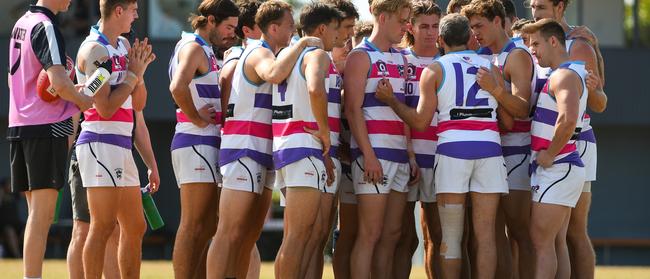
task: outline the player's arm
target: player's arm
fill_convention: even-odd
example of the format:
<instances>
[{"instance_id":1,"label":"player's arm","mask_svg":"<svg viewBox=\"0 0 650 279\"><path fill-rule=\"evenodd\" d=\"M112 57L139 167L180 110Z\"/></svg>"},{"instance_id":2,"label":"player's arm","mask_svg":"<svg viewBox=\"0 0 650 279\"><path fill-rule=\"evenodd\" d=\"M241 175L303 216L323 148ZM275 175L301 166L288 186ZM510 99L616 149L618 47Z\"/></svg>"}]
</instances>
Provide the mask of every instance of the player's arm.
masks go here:
<instances>
[{"instance_id":1,"label":"player's arm","mask_svg":"<svg viewBox=\"0 0 650 279\"><path fill-rule=\"evenodd\" d=\"M226 109L228 105L231 92L232 88L232 82L238 60L239 59L234 59L225 64L221 70L219 74L219 81L221 93L221 105L222 111ZM221 123L224 123L225 119L225 112L222 115Z\"/></svg>"},{"instance_id":2,"label":"player's arm","mask_svg":"<svg viewBox=\"0 0 650 279\"><path fill-rule=\"evenodd\" d=\"M554 158L567 143L572 136L578 123L579 115L579 107L580 95L575 92L582 92L582 85L578 76L570 70L560 70L564 73L554 75L558 78L551 79L550 88L554 88L553 93L554 93L558 108L558 117L555 126L555 132L552 140L547 152Z\"/></svg>"},{"instance_id":3,"label":"player's arm","mask_svg":"<svg viewBox=\"0 0 650 279\"><path fill-rule=\"evenodd\" d=\"M330 130L328 122L328 108L327 89L325 83L325 79L328 73L330 62L329 57L325 51L319 49L306 53L303 62L305 77L310 100L311 109L318 126L318 130L313 134L322 142L324 154L328 154L331 143L330 134Z\"/></svg>"},{"instance_id":4,"label":"player's arm","mask_svg":"<svg viewBox=\"0 0 650 279\"><path fill-rule=\"evenodd\" d=\"M194 104L189 86L195 75L201 71L202 65L205 71L207 71L207 60L202 48L197 44L192 43L182 47L178 56L178 65L173 76L174 77L170 84L169 89L175 102L191 122L198 127L206 127L211 123L209 118L207 119L200 115Z\"/></svg>"},{"instance_id":5,"label":"player's arm","mask_svg":"<svg viewBox=\"0 0 650 279\"><path fill-rule=\"evenodd\" d=\"M131 95L132 97L132 106L134 110L138 111L142 111L146 105L147 97L147 91L144 78L142 75L138 80L138 82L133 91ZM131 49L130 43L125 39L120 39L125 45L127 49Z\"/></svg>"},{"instance_id":6,"label":"player's arm","mask_svg":"<svg viewBox=\"0 0 650 279\"><path fill-rule=\"evenodd\" d=\"M529 101L531 94L531 88L533 68L532 60L526 51L517 49L513 51L510 55L504 70L505 76L510 78L511 82L511 88L506 88L502 73L493 65L489 71L485 68L481 68L477 74L477 81L482 88L490 93L498 102L500 107L504 107L512 116L523 119L528 118L530 111Z\"/></svg>"},{"instance_id":7,"label":"player's arm","mask_svg":"<svg viewBox=\"0 0 650 279\"><path fill-rule=\"evenodd\" d=\"M110 86L103 86L98 90L94 96L96 110L102 118L111 118L116 111L117 111L132 92L138 81L137 76L131 72L125 79L125 81L112 91ZM109 59L106 48L97 43L86 43L81 48L77 56L77 63L79 70L89 77L93 74L98 67L97 64L101 63Z\"/></svg>"},{"instance_id":8,"label":"player's arm","mask_svg":"<svg viewBox=\"0 0 650 279\"><path fill-rule=\"evenodd\" d=\"M370 62L368 56L364 53L360 51L354 51L349 54L346 63L346 72L343 84L345 93L344 96L344 111L350 127L350 131L363 155L367 157L376 157L369 140L367 128L362 108L365 95L365 90L367 78L367 74L370 67Z\"/></svg>"},{"instance_id":9,"label":"player's arm","mask_svg":"<svg viewBox=\"0 0 650 279\"><path fill-rule=\"evenodd\" d=\"M587 72L599 73L597 61L597 56L593 48L585 41L581 39L576 39L571 47L570 56L570 60L575 60L584 61ZM606 109L608 98L601 86L593 90L589 90L589 94L587 104L590 110L600 113Z\"/></svg>"},{"instance_id":10,"label":"player's arm","mask_svg":"<svg viewBox=\"0 0 650 279\"><path fill-rule=\"evenodd\" d=\"M288 77L302 51L307 47L312 46L318 47L322 45L320 39L313 37L302 37L297 43L281 52L276 59L275 55L269 51L256 51L257 55L251 58L257 61L252 61L254 66L255 71L262 80L276 84L280 83Z\"/></svg>"},{"instance_id":11,"label":"player's arm","mask_svg":"<svg viewBox=\"0 0 650 279\"><path fill-rule=\"evenodd\" d=\"M381 89L382 81L378 87L377 94L378 99L388 104L399 117L411 127L419 131L425 131L431 124L437 105L437 93L438 87L442 82L442 75L443 70L439 63L434 63L424 69L420 78L420 98L416 110L410 107L397 99L392 92L392 87L387 90ZM387 87L391 84L386 82Z\"/></svg>"},{"instance_id":12,"label":"player's arm","mask_svg":"<svg viewBox=\"0 0 650 279\"><path fill-rule=\"evenodd\" d=\"M142 111L135 111L135 120L136 122L134 134L134 143L137 150L148 169L148 177L152 193L153 192L157 192L160 182L158 168L152 146L149 131L144 118Z\"/></svg>"},{"instance_id":13,"label":"player's arm","mask_svg":"<svg viewBox=\"0 0 650 279\"><path fill-rule=\"evenodd\" d=\"M508 112L506 108L503 107L499 104L496 111L497 113L497 118L500 131L509 131L513 129L514 125L514 117Z\"/></svg>"},{"instance_id":14,"label":"player's arm","mask_svg":"<svg viewBox=\"0 0 650 279\"><path fill-rule=\"evenodd\" d=\"M73 126L73 132L72 134L68 136L68 145L69 149L71 149L75 140L79 126L80 118L81 113L76 113L70 118L72 118Z\"/></svg>"},{"instance_id":15,"label":"player's arm","mask_svg":"<svg viewBox=\"0 0 650 279\"><path fill-rule=\"evenodd\" d=\"M65 50L63 42L63 36L58 29L51 24L47 25L39 23L32 29L31 38L32 49L37 58L48 76L51 86L61 99L74 103L82 111L84 111L92 106L93 101L91 97L86 96L80 88L76 88L70 78L65 69L66 63L66 59Z\"/></svg>"},{"instance_id":16,"label":"player's arm","mask_svg":"<svg viewBox=\"0 0 650 279\"><path fill-rule=\"evenodd\" d=\"M586 26L579 26L570 31L569 38L579 38L587 41L591 45L595 52L597 59L597 63L599 71L595 73L597 73L599 78L604 85L605 77L604 60L601 52L599 47L599 43L598 39L594 33Z\"/></svg>"}]
</instances>

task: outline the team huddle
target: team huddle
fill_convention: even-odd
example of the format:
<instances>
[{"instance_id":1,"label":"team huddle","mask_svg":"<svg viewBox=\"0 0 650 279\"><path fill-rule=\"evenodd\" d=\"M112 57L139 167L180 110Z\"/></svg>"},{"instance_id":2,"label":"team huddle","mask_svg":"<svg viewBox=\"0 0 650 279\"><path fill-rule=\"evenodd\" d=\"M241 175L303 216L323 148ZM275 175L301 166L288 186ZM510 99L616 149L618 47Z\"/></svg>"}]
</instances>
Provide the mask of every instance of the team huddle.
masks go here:
<instances>
[{"instance_id":1,"label":"team huddle","mask_svg":"<svg viewBox=\"0 0 650 279\"><path fill-rule=\"evenodd\" d=\"M180 194L181 218L173 247L174 278L259 278L260 258L256 243L262 232L274 188L281 190L284 209L284 235L275 262L275 278L322 278L324 263L323 252L336 227L333 263L335 278L409 278L417 242L414 208L420 202L426 270L428 278L594 278L595 255L585 228L591 199L591 181L596 181L596 142L587 111L602 112L606 109L603 62L597 39L588 28L569 26L563 16L570 0L531 0L530 7L534 20L518 19L511 0L452 0L444 14L433 0L369 0L373 22L358 22L359 12L349 0L324 0L304 5L295 24L292 6L280 0L203 0L189 20L194 32L184 32L170 57L168 71L177 122L170 148L173 168ZM81 44L74 63L65 54L65 46L54 16L68 9L69 0L39 0L15 25L10 44L10 89L9 138L13 191L25 191L29 207L24 249L24 278L40 278L46 239L58 194L68 178L73 199L74 227L67 260L70 278L139 278L142 240L146 229L139 177L131 149L135 147L149 170L146 191L156 192L161 182L143 112L148 96L144 75L150 63L159 58L148 40L126 38L138 13L137 0L99 0L101 18ZM99 88L89 80L100 67L109 72L108 84ZM94 95L87 96L83 83L93 85ZM68 149L73 152L67 179ZM45 92L40 83L43 78L51 84Z\"/></svg>"}]
</instances>

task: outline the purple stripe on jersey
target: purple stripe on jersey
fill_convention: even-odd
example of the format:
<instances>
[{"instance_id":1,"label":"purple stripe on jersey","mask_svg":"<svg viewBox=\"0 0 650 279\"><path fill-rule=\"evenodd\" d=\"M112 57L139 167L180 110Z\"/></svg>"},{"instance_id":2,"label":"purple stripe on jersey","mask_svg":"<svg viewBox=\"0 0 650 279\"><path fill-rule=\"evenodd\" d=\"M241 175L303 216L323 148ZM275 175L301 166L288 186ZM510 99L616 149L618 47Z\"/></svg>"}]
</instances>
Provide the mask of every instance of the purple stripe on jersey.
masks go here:
<instances>
[{"instance_id":1,"label":"purple stripe on jersey","mask_svg":"<svg viewBox=\"0 0 650 279\"><path fill-rule=\"evenodd\" d=\"M103 35L103 34L100 33L97 39L97 41L104 45L110 45L110 44Z\"/></svg>"},{"instance_id":2,"label":"purple stripe on jersey","mask_svg":"<svg viewBox=\"0 0 650 279\"><path fill-rule=\"evenodd\" d=\"M339 158L338 153L338 146L335 145L331 145L329 152L330 157L333 158Z\"/></svg>"},{"instance_id":3,"label":"purple stripe on jersey","mask_svg":"<svg viewBox=\"0 0 650 279\"><path fill-rule=\"evenodd\" d=\"M547 81L547 78L538 78L536 81L535 88L535 92L542 92L543 89Z\"/></svg>"},{"instance_id":4,"label":"purple stripe on jersey","mask_svg":"<svg viewBox=\"0 0 650 279\"><path fill-rule=\"evenodd\" d=\"M196 84L197 94L198 92L199 97L217 99L221 97L221 93L218 85L208 84Z\"/></svg>"},{"instance_id":5,"label":"purple stripe on jersey","mask_svg":"<svg viewBox=\"0 0 650 279\"><path fill-rule=\"evenodd\" d=\"M516 46L515 42L511 40L503 50L502 53L505 52L509 52L513 50Z\"/></svg>"},{"instance_id":6,"label":"purple stripe on jersey","mask_svg":"<svg viewBox=\"0 0 650 279\"><path fill-rule=\"evenodd\" d=\"M273 160L271 155L257 151L249 149L221 149L219 153L219 166L223 166L241 158L248 157L269 169L273 169Z\"/></svg>"},{"instance_id":7,"label":"purple stripe on jersey","mask_svg":"<svg viewBox=\"0 0 650 279\"><path fill-rule=\"evenodd\" d=\"M533 121L543 123L554 127L557 121L558 113L554 111L540 107L536 107L534 116Z\"/></svg>"},{"instance_id":8,"label":"purple stripe on jersey","mask_svg":"<svg viewBox=\"0 0 650 279\"><path fill-rule=\"evenodd\" d=\"M589 129L589 130L583 132L579 134L578 140L583 141L591 142L592 143L596 143L596 138L593 129Z\"/></svg>"},{"instance_id":9,"label":"purple stripe on jersey","mask_svg":"<svg viewBox=\"0 0 650 279\"><path fill-rule=\"evenodd\" d=\"M502 146L503 157L504 156L505 157L513 155L530 154L531 150L531 146L529 145L525 145L527 146Z\"/></svg>"},{"instance_id":10,"label":"purple stripe on jersey","mask_svg":"<svg viewBox=\"0 0 650 279\"><path fill-rule=\"evenodd\" d=\"M377 99L375 95L375 91L370 93L365 93L363 104L363 107L386 107L389 106L385 103ZM394 94L397 99L402 102L406 101L405 100L405 96L403 93L399 92L395 92Z\"/></svg>"},{"instance_id":11,"label":"purple stripe on jersey","mask_svg":"<svg viewBox=\"0 0 650 279\"><path fill-rule=\"evenodd\" d=\"M341 90L339 89L334 88L330 88L328 94L328 102L331 103L341 104L342 97L341 94Z\"/></svg>"},{"instance_id":12,"label":"purple stripe on jersey","mask_svg":"<svg viewBox=\"0 0 650 279\"><path fill-rule=\"evenodd\" d=\"M400 163L408 163L408 156L406 150L393 149L389 148L383 148L373 147L373 152L374 150L375 156L379 159ZM360 149L356 148L351 149L352 161L362 155Z\"/></svg>"},{"instance_id":13,"label":"purple stripe on jersey","mask_svg":"<svg viewBox=\"0 0 650 279\"><path fill-rule=\"evenodd\" d=\"M405 104L413 108L417 107L419 100L419 96L405 96Z\"/></svg>"},{"instance_id":14,"label":"purple stripe on jersey","mask_svg":"<svg viewBox=\"0 0 650 279\"><path fill-rule=\"evenodd\" d=\"M254 107L258 108L271 109L272 107L272 96L271 94L259 93L255 93Z\"/></svg>"},{"instance_id":15,"label":"purple stripe on jersey","mask_svg":"<svg viewBox=\"0 0 650 279\"><path fill-rule=\"evenodd\" d=\"M561 159L557 160L553 162L553 165L561 164L562 163L566 163L580 167L584 167L584 164L580 157L580 155L575 151L574 151L567 156ZM536 161L533 161L533 162L529 164L529 175L532 175L535 171L537 169L538 165Z\"/></svg>"},{"instance_id":16,"label":"purple stripe on jersey","mask_svg":"<svg viewBox=\"0 0 650 279\"><path fill-rule=\"evenodd\" d=\"M476 53L479 55L492 55L492 51L488 48L486 47L482 47L478 49Z\"/></svg>"},{"instance_id":17,"label":"purple stripe on jersey","mask_svg":"<svg viewBox=\"0 0 650 279\"><path fill-rule=\"evenodd\" d=\"M499 143L483 141L460 141L456 142L450 142L438 144L436 153L454 158L471 160L502 156L502 148Z\"/></svg>"},{"instance_id":18,"label":"purple stripe on jersey","mask_svg":"<svg viewBox=\"0 0 650 279\"><path fill-rule=\"evenodd\" d=\"M276 170L278 170L285 166L303 159L312 156L317 158L322 161L323 159L322 150L310 148L290 148L273 152L273 162Z\"/></svg>"},{"instance_id":19,"label":"purple stripe on jersey","mask_svg":"<svg viewBox=\"0 0 650 279\"><path fill-rule=\"evenodd\" d=\"M81 132L76 142L78 144L83 144L93 142L100 142L114 145L119 146L126 149L132 149L132 141L130 136L126 136L113 134L100 134L92 132L86 131L81 131Z\"/></svg>"},{"instance_id":20,"label":"purple stripe on jersey","mask_svg":"<svg viewBox=\"0 0 650 279\"><path fill-rule=\"evenodd\" d=\"M422 168L432 168L434 167L435 159L435 155L420 154L416 154L416 161L419 167Z\"/></svg>"},{"instance_id":21,"label":"purple stripe on jersey","mask_svg":"<svg viewBox=\"0 0 650 279\"><path fill-rule=\"evenodd\" d=\"M189 134L181 133L176 133L172 140L171 146L171 150L187 147L195 145L206 145L214 147L219 149L221 138L216 136L205 136Z\"/></svg>"}]
</instances>

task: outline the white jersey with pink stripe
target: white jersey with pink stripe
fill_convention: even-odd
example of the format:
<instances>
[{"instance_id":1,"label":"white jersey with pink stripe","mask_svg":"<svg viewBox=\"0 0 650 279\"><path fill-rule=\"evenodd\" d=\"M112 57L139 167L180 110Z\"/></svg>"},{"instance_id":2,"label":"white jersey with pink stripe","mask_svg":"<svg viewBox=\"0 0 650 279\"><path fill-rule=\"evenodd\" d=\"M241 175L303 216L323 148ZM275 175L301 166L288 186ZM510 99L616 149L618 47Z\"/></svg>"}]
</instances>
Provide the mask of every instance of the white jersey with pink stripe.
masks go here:
<instances>
[{"instance_id":1,"label":"white jersey with pink stripe","mask_svg":"<svg viewBox=\"0 0 650 279\"><path fill-rule=\"evenodd\" d=\"M529 101L529 116L524 119L515 119L514 127L509 131L503 134L501 138L503 148L504 156L527 154L530 152L530 133L533 108L537 101L538 92L536 92L537 76L537 72L532 54L529 49L524 43L522 38L512 38L503 48L499 54L492 53L490 49L486 47L480 49L476 52L481 56L489 60L503 72L509 57L512 52L517 49L524 50L529 56L533 64L532 77L530 84L531 94ZM511 92L511 81L506 79L505 86L507 91Z\"/></svg>"},{"instance_id":2,"label":"white jersey with pink stripe","mask_svg":"<svg viewBox=\"0 0 650 279\"><path fill-rule=\"evenodd\" d=\"M302 68L305 56L310 52L315 51L317 48L306 48L300 55L289 76L286 80L278 84L273 85L272 103L273 109L272 115L273 137L273 155L274 165L277 170L287 165L311 156L318 158L322 160L322 144L315 138L303 128L307 128L317 130L318 126L311 107L310 93L307 87L307 78Z\"/></svg>"},{"instance_id":3,"label":"white jersey with pink stripe","mask_svg":"<svg viewBox=\"0 0 650 279\"><path fill-rule=\"evenodd\" d=\"M482 67L490 67L490 62L470 50L449 53L438 59L444 73L442 84L437 92L438 100L438 137L437 154L460 159L473 160L501 156L502 152L499 131L496 114L498 104L495 98L488 92L480 88L476 80L478 69Z\"/></svg>"},{"instance_id":4,"label":"white jersey with pink stripe","mask_svg":"<svg viewBox=\"0 0 650 279\"><path fill-rule=\"evenodd\" d=\"M547 149L550 145L555 133L555 127L558 116L558 108L555 97L553 94L553 89L548 87L553 76L554 72L549 77L547 82L538 99L532 124L531 137L531 172L536 170L536 159L539 151ZM560 69L568 69L573 71L581 78L582 88L578 111L578 124L584 119L588 93L585 83L586 73L584 63L580 61L568 61L559 66ZM578 125L573 136L554 159L554 164L563 163L569 163L580 166L584 166L577 151L575 142L582 128L581 125Z\"/></svg>"},{"instance_id":5,"label":"white jersey with pink stripe","mask_svg":"<svg viewBox=\"0 0 650 279\"><path fill-rule=\"evenodd\" d=\"M177 44L169 64L169 74L170 80L174 80L174 74L179 62L179 54L182 48L190 44L198 44L202 49L208 63L208 72L195 77L190 81L189 88L194 106L197 111L206 105L212 105L216 112L216 118L217 124L211 124L202 128L195 125L190 121L180 108L176 108L176 115L177 123L175 129L175 134L172 140L171 147L172 150L195 145L209 145L218 148L220 143L221 121L222 114L221 103L221 94L218 82L219 78L219 68L217 64L217 59L212 48L202 37L195 33L189 33L183 32L181 39Z\"/></svg>"},{"instance_id":6,"label":"white jersey with pink stripe","mask_svg":"<svg viewBox=\"0 0 650 279\"><path fill-rule=\"evenodd\" d=\"M76 144L81 144L91 142L101 142L116 145L124 148L131 149L132 143L131 138L133 130L133 125L134 117L130 94L118 110L109 118L104 118L99 115L95 106L89 109L84 112L84 120L81 125L81 132ZM128 51L126 46L127 42L126 38L119 36L116 42L110 42L106 36L100 32L98 26L94 26L90 28L90 33L82 43L80 49L87 43L95 43L103 46L107 50L108 56L112 63L112 68L109 83L112 90L122 83L123 83L127 75L128 68L127 55ZM77 69L77 76L80 83L84 83L87 77L82 72Z\"/></svg>"},{"instance_id":7,"label":"white jersey with pink stripe","mask_svg":"<svg viewBox=\"0 0 650 279\"><path fill-rule=\"evenodd\" d=\"M341 118L342 108L341 103L342 97L341 93L342 83L342 78L335 66L335 63L331 62L329 68L328 75L325 81L326 88L328 93L328 120L330 131L331 144L330 155L333 158L338 158L338 148L340 144L341 128Z\"/></svg>"},{"instance_id":8,"label":"white jersey with pink stripe","mask_svg":"<svg viewBox=\"0 0 650 279\"><path fill-rule=\"evenodd\" d=\"M404 102L405 74L405 58L401 52L393 48L385 52L379 49L366 38L363 39L365 40L354 49L365 52L368 56L370 60L370 66L364 91L365 95L362 107L370 143L377 158L398 163L404 163L408 162L408 158L406 150L405 124L393 110L386 104L378 100L375 96L376 89L379 81L384 78L388 80L392 86L395 96L402 102ZM362 155L354 137L351 140L351 151L353 160Z\"/></svg>"},{"instance_id":9,"label":"white jersey with pink stripe","mask_svg":"<svg viewBox=\"0 0 650 279\"><path fill-rule=\"evenodd\" d=\"M244 71L244 66L251 52L263 48L271 49L269 44L262 40L250 42L237 62L232 83L232 87L223 130L219 159L220 167L244 157L248 157L269 169L273 168L272 151L272 84L264 82L257 84L249 80Z\"/></svg>"},{"instance_id":10,"label":"white jersey with pink stripe","mask_svg":"<svg viewBox=\"0 0 650 279\"><path fill-rule=\"evenodd\" d=\"M438 137L437 134L437 112L436 112L429 127L423 133L414 129L410 129L412 146L416 156L417 165L421 168L434 168L434 163ZM422 71L434 62L440 56L430 57L425 57L419 56L410 48L402 51L406 58L408 63L407 68L407 81L405 89L405 101L408 106L416 108L418 104L420 96L420 91L419 84Z\"/></svg>"}]
</instances>

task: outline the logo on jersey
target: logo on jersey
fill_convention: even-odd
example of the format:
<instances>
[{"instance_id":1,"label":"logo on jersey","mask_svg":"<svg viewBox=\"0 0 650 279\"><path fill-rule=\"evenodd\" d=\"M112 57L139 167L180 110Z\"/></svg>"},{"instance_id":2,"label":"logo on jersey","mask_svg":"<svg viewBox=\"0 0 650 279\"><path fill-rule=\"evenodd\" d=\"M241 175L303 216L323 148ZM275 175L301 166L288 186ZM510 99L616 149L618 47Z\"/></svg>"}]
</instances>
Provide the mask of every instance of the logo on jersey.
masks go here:
<instances>
[{"instance_id":1,"label":"logo on jersey","mask_svg":"<svg viewBox=\"0 0 650 279\"><path fill-rule=\"evenodd\" d=\"M378 74L382 75L383 76L388 76L389 73L385 62L381 60L378 60L376 63Z\"/></svg>"},{"instance_id":2,"label":"logo on jersey","mask_svg":"<svg viewBox=\"0 0 650 279\"><path fill-rule=\"evenodd\" d=\"M320 180L321 182L325 182L327 177L327 175L325 171L322 171L321 174Z\"/></svg>"},{"instance_id":3,"label":"logo on jersey","mask_svg":"<svg viewBox=\"0 0 650 279\"><path fill-rule=\"evenodd\" d=\"M117 168L113 171L115 171L116 177L117 179L121 179L122 178L123 170L122 168Z\"/></svg>"},{"instance_id":4,"label":"logo on jersey","mask_svg":"<svg viewBox=\"0 0 650 279\"><path fill-rule=\"evenodd\" d=\"M533 186L531 187L532 191L536 192L537 193L539 191L540 187L539 185L535 185L537 186Z\"/></svg>"},{"instance_id":5,"label":"logo on jersey","mask_svg":"<svg viewBox=\"0 0 650 279\"><path fill-rule=\"evenodd\" d=\"M258 184L262 182L262 174L261 172L257 172L256 175L256 180Z\"/></svg>"},{"instance_id":6,"label":"logo on jersey","mask_svg":"<svg viewBox=\"0 0 650 279\"><path fill-rule=\"evenodd\" d=\"M400 65L397 65L398 71L399 71L399 75L400 77L404 77L404 67L401 63Z\"/></svg>"},{"instance_id":7,"label":"logo on jersey","mask_svg":"<svg viewBox=\"0 0 650 279\"><path fill-rule=\"evenodd\" d=\"M410 63L408 64L407 73L407 79L410 80L417 80L417 67L414 65Z\"/></svg>"},{"instance_id":8,"label":"logo on jersey","mask_svg":"<svg viewBox=\"0 0 650 279\"><path fill-rule=\"evenodd\" d=\"M387 186L388 182L388 179L387 175L383 175L381 183L383 186Z\"/></svg>"},{"instance_id":9,"label":"logo on jersey","mask_svg":"<svg viewBox=\"0 0 650 279\"><path fill-rule=\"evenodd\" d=\"M210 63L210 71L218 71L219 69L217 58L213 55L210 55L209 61Z\"/></svg>"}]
</instances>

